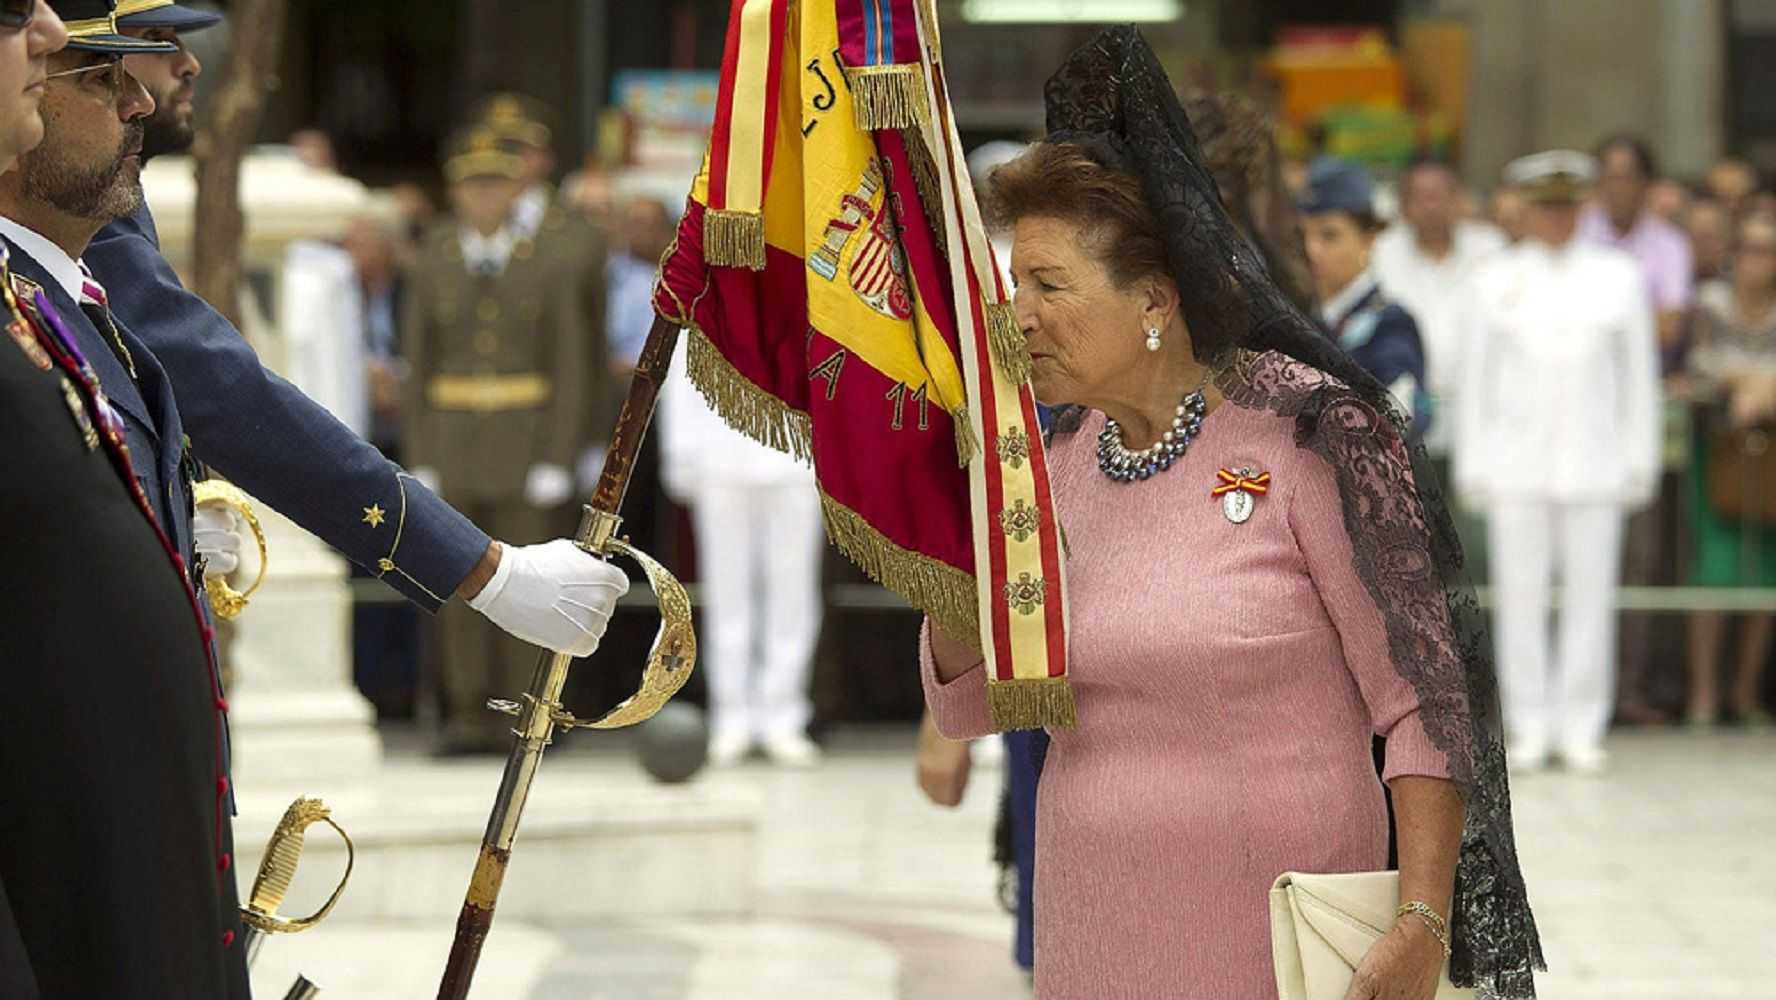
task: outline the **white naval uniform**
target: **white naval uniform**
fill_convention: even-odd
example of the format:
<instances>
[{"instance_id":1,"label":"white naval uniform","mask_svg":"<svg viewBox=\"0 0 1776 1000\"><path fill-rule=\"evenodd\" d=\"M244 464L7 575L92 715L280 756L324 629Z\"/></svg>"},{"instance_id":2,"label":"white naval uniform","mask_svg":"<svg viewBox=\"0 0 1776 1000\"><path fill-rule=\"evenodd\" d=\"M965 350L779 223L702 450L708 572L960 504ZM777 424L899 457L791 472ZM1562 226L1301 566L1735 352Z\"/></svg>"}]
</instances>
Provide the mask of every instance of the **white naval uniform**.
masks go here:
<instances>
[{"instance_id":1,"label":"white naval uniform","mask_svg":"<svg viewBox=\"0 0 1776 1000\"><path fill-rule=\"evenodd\" d=\"M1633 258L1616 250L1573 242L1560 249L1529 240L1495 255L1474 271L1459 399L1454 482L1465 499L1488 512L1496 647L1506 725L1514 748L1529 757L1556 748L1573 760L1596 755L1608 724L1615 677L1615 597L1626 513L1652 499L1659 469L1661 407L1656 336L1641 273ZM1558 638L1551 649L1548 619L1555 571L1566 585Z\"/></svg>"},{"instance_id":2,"label":"white naval uniform","mask_svg":"<svg viewBox=\"0 0 1776 1000\"><path fill-rule=\"evenodd\" d=\"M1482 262L1508 246L1503 233L1488 224L1464 220L1455 224L1450 252L1441 259L1430 258L1419 248L1412 230L1403 222L1397 222L1375 239L1372 268L1386 296L1409 312L1417 324L1424 355L1427 388L1443 414L1452 415L1457 404L1464 335L1463 309L1468 299L1467 283ZM1449 451L1455 420L1445 416L1433 420L1424 444L1436 455Z\"/></svg>"},{"instance_id":3,"label":"white naval uniform","mask_svg":"<svg viewBox=\"0 0 1776 1000\"><path fill-rule=\"evenodd\" d=\"M761 741L803 732L813 714L808 689L822 614L820 575L824 538L819 497L812 468L790 456L758 444L729 427L708 405L685 374L685 350L681 344L659 400L662 482L674 499L690 507L696 536L703 611L704 662L710 695L710 728L712 744L726 734L740 734Z\"/></svg>"}]
</instances>

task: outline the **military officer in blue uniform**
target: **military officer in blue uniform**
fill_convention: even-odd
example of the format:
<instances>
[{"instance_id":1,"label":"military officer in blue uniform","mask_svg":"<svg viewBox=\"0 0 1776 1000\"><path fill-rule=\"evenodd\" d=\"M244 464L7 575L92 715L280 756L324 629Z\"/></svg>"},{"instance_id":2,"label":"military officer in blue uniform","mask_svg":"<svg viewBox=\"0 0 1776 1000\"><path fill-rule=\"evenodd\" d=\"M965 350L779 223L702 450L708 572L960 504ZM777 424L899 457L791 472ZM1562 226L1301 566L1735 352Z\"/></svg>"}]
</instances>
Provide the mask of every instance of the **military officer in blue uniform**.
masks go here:
<instances>
[{"instance_id":1,"label":"military officer in blue uniform","mask_svg":"<svg viewBox=\"0 0 1776 1000\"><path fill-rule=\"evenodd\" d=\"M177 496L151 489L165 473L157 436L178 434L177 418L150 357L130 358L135 343L121 330L111 342L95 336L86 318L55 279L74 263L60 246L34 231L0 246L0 446L0 462L21 473L7 480L0 532L7 540L7 572L0 583L0 660L11 708L0 732L0 798L9 808L0 834L0 995L10 1000L79 997L222 1000L249 996L235 891L222 740L224 711L205 613L180 543ZM139 105L119 72L118 51L140 45L115 33L107 2L59 4L76 38L42 0L0 0L0 91L18 96L0 101L0 182L7 208L71 244L79 234L66 215L24 197L16 158L49 133L64 133L84 105ZM61 176L48 193L72 204L74 183L96 176L64 156L47 161ZM14 276L7 247L37 240L36 280ZM118 154L132 134L120 126L82 138ZM114 384L128 399L112 400L97 367L124 374ZM88 184L81 197L102 199L110 185Z\"/></svg>"},{"instance_id":2,"label":"military officer in blue uniform","mask_svg":"<svg viewBox=\"0 0 1776 1000\"><path fill-rule=\"evenodd\" d=\"M108 294L112 316L153 354L178 398L194 456L334 547L422 607L435 611L454 595L527 643L582 655L596 646L616 595L627 588L627 576L561 540L522 548L500 544L286 381L265 368L240 333L202 299L185 289L159 250L157 229L137 185L138 199L94 236L82 259ZM194 133L190 86L202 69L179 36L215 24L215 16L164 0L122 0L117 26L147 47L126 57L127 69L157 101L142 121L142 158L189 149Z\"/></svg>"},{"instance_id":3,"label":"military officer in blue uniform","mask_svg":"<svg viewBox=\"0 0 1776 1000\"><path fill-rule=\"evenodd\" d=\"M1422 436L1433 418L1426 383L1424 353L1417 323L1407 311L1387 298L1370 263L1375 240L1383 227L1374 209L1374 182L1360 165L1327 156L1315 162L1309 171L1308 186L1299 203L1304 240L1320 306L1318 317L1324 329L1354 360L1390 389L1406 414L1412 418L1414 440Z\"/></svg>"}]
</instances>

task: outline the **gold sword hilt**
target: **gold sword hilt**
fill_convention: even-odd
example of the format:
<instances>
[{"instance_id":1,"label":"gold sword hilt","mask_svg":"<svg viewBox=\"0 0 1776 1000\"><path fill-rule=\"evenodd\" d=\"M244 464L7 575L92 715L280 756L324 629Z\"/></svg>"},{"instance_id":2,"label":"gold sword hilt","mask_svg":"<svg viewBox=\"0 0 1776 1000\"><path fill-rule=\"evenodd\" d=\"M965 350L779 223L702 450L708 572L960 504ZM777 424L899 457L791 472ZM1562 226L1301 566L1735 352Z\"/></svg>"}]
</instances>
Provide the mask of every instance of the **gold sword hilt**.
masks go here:
<instances>
[{"instance_id":1,"label":"gold sword hilt","mask_svg":"<svg viewBox=\"0 0 1776 1000\"><path fill-rule=\"evenodd\" d=\"M590 509L590 524L582 539L575 541L582 549L601 558L624 556L640 565L655 595L662 622L645 664L643 677L637 692L595 720L582 720L554 704L548 714L557 728L617 729L638 724L654 716L689 680L696 662L697 646L688 594L682 584L659 562L618 536L622 520L618 515ZM532 695L526 692L523 702L500 699L489 700L489 709L520 717Z\"/></svg>"},{"instance_id":2,"label":"gold sword hilt","mask_svg":"<svg viewBox=\"0 0 1776 1000\"><path fill-rule=\"evenodd\" d=\"M243 923L259 934L300 932L313 927L330 913L341 897L352 872L355 851L350 837L332 818L329 809L318 799L298 798L288 808L271 836L246 905L240 910ZM308 916L294 919L281 916L278 912L295 877L304 848L307 828L323 821L338 834L347 849L347 864L338 884L320 909Z\"/></svg>"},{"instance_id":3,"label":"gold sword hilt","mask_svg":"<svg viewBox=\"0 0 1776 1000\"><path fill-rule=\"evenodd\" d=\"M223 480L209 479L193 484L193 506L211 502L221 503L234 509L251 530L257 545L259 556L258 570L253 583L243 592L235 591L221 575L205 575L203 582L213 610L219 618L232 621L246 609L251 597L264 582L268 563L268 549L266 535L247 495L236 486Z\"/></svg>"}]
</instances>

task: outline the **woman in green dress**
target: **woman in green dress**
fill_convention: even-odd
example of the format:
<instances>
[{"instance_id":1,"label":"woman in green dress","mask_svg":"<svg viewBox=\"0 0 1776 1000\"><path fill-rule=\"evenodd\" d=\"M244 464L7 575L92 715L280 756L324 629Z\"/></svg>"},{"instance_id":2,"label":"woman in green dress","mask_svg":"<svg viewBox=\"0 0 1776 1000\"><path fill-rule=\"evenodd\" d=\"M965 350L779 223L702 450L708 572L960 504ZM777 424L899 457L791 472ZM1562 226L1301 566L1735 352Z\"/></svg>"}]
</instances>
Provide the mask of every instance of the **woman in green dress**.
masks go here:
<instances>
[{"instance_id":1,"label":"woman in green dress","mask_svg":"<svg viewBox=\"0 0 1776 1000\"><path fill-rule=\"evenodd\" d=\"M1708 282L1699 290L1691 368L1699 377L1718 387L1725 406L1725 425L1735 430L1771 422L1776 416L1776 217L1755 214L1739 223L1732 276ZM1698 434L1692 478L1695 550L1693 584L1715 587L1776 587L1776 525L1736 520L1723 515L1713 504L1707 488L1711 435ZM1693 724L1712 725L1721 706L1717 675L1726 615L1712 611L1695 613L1691 620L1689 667L1690 687L1688 717ZM1748 724L1767 724L1771 717L1759 702L1762 679L1776 627L1776 615L1761 613L1748 616L1741 634L1729 702L1733 714Z\"/></svg>"}]
</instances>

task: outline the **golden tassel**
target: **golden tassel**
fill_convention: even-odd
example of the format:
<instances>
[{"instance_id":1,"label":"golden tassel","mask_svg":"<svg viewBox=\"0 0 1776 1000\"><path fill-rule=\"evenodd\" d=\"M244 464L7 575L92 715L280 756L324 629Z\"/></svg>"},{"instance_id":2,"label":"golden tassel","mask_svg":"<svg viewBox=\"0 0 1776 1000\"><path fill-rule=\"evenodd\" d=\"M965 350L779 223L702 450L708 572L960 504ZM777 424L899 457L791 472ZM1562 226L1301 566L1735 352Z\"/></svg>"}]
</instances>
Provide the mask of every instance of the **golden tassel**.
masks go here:
<instances>
[{"instance_id":1,"label":"golden tassel","mask_svg":"<svg viewBox=\"0 0 1776 1000\"><path fill-rule=\"evenodd\" d=\"M859 515L820 490L828 538L869 577L925 611L936 624L952 636L976 646L979 642L976 582L970 574L927 556L905 549L876 531Z\"/></svg>"},{"instance_id":2,"label":"golden tassel","mask_svg":"<svg viewBox=\"0 0 1776 1000\"><path fill-rule=\"evenodd\" d=\"M981 451L980 444L972 426L971 415L966 407L958 407L952 414L954 425L959 467L966 468Z\"/></svg>"},{"instance_id":3,"label":"golden tassel","mask_svg":"<svg viewBox=\"0 0 1776 1000\"><path fill-rule=\"evenodd\" d=\"M1015 385L1022 385L1030 380L1033 363L1028 350L1027 339L1019 327L1013 307L1010 303L992 303L985 306L990 348L1002 374Z\"/></svg>"},{"instance_id":4,"label":"golden tassel","mask_svg":"<svg viewBox=\"0 0 1776 1000\"><path fill-rule=\"evenodd\" d=\"M917 63L846 68L845 73L851 89L854 106L854 117L857 127L864 130L899 129L924 126L929 119L922 69Z\"/></svg>"},{"instance_id":5,"label":"golden tassel","mask_svg":"<svg viewBox=\"0 0 1776 1000\"><path fill-rule=\"evenodd\" d=\"M812 462L810 416L786 405L779 399L756 385L730 364L711 341L697 327L690 327L687 351L687 372L693 384L730 426L750 438L768 447L791 454L805 462Z\"/></svg>"},{"instance_id":6,"label":"golden tassel","mask_svg":"<svg viewBox=\"0 0 1776 1000\"><path fill-rule=\"evenodd\" d=\"M703 218L703 259L711 265L745 267L758 271L766 267L765 243L762 214L755 212L708 209Z\"/></svg>"},{"instance_id":7,"label":"golden tassel","mask_svg":"<svg viewBox=\"0 0 1776 1000\"><path fill-rule=\"evenodd\" d=\"M994 729L999 732L1044 728L1077 729L1076 704L1071 686L1066 677L1046 677L1038 679L989 680L988 689L990 716Z\"/></svg>"}]
</instances>

